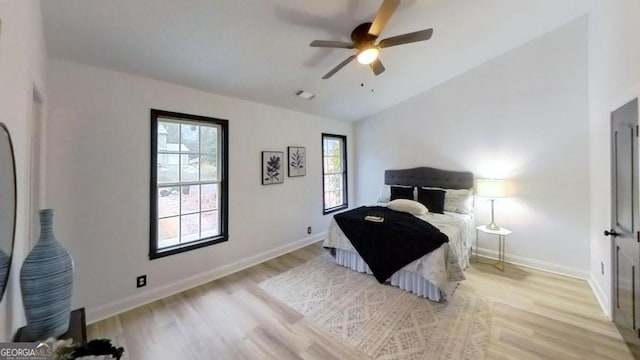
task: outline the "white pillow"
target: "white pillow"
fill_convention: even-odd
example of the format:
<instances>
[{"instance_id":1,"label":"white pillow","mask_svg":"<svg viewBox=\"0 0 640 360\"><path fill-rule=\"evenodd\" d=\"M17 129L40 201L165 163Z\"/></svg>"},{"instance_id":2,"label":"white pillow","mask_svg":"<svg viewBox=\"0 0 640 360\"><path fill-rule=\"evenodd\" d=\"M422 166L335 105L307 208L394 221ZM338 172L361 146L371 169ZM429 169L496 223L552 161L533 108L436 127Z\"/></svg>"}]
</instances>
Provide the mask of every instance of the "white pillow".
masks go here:
<instances>
[{"instance_id":1,"label":"white pillow","mask_svg":"<svg viewBox=\"0 0 640 360\"><path fill-rule=\"evenodd\" d=\"M467 214L472 212L472 192L467 189L446 189L445 198L444 210L447 211L460 213Z\"/></svg>"},{"instance_id":2,"label":"white pillow","mask_svg":"<svg viewBox=\"0 0 640 360\"><path fill-rule=\"evenodd\" d=\"M382 186L381 186L377 200L377 202L382 203L388 203L390 200L390 186L388 185L384 185Z\"/></svg>"},{"instance_id":3,"label":"white pillow","mask_svg":"<svg viewBox=\"0 0 640 360\"><path fill-rule=\"evenodd\" d=\"M464 214L468 214L472 212L473 208L473 202L472 191L469 189L448 189L429 187L422 187L428 189L436 189L445 190L444 211L460 213Z\"/></svg>"},{"instance_id":4,"label":"white pillow","mask_svg":"<svg viewBox=\"0 0 640 360\"><path fill-rule=\"evenodd\" d=\"M415 215L423 215L427 213L428 209L422 204L418 202L412 200L404 199L395 199L397 200L390 201L387 205L387 207L393 210L398 211L409 213Z\"/></svg>"}]
</instances>

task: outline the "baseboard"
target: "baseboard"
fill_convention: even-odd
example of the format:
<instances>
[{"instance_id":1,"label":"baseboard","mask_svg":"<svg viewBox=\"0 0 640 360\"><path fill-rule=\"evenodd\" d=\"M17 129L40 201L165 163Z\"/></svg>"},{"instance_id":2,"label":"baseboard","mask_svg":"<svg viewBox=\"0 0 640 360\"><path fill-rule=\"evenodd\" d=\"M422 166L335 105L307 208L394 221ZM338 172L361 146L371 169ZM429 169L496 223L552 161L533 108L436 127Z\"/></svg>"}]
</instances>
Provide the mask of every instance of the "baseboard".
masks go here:
<instances>
[{"instance_id":1,"label":"baseboard","mask_svg":"<svg viewBox=\"0 0 640 360\"><path fill-rule=\"evenodd\" d=\"M326 238L327 232L323 232L252 256L184 279L179 281L168 284L110 303L94 308L87 309L86 315L88 323L93 323L143 305L201 285L206 283L253 266L311 244L322 240Z\"/></svg>"},{"instance_id":2,"label":"baseboard","mask_svg":"<svg viewBox=\"0 0 640 360\"><path fill-rule=\"evenodd\" d=\"M528 258L506 253L505 256L505 262L511 263L517 265L531 268L544 271L577 278L588 281L590 277L590 273L589 271L556 264ZM480 256L493 259L497 259L498 255L497 251L480 248L478 248Z\"/></svg>"},{"instance_id":3,"label":"baseboard","mask_svg":"<svg viewBox=\"0 0 640 360\"><path fill-rule=\"evenodd\" d=\"M600 286L598 281L596 281L595 277L593 272L591 272L589 277L588 282L591 287L598 302L602 310L605 315L609 320L613 320L611 312L611 308L610 306L609 299L606 294Z\"/></svg>"}]
</instances>

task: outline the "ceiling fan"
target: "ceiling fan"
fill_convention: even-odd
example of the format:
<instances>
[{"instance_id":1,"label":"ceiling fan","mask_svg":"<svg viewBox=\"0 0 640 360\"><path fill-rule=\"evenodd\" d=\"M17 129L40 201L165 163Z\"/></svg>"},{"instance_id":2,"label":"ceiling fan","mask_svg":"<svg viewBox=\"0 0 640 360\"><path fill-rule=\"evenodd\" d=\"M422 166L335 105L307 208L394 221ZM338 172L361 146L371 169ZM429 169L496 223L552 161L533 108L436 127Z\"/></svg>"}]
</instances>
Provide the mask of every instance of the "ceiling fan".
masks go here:
<instances>
[{"instance_id":1,"label":"ceiling fan","mask_svg":"<svg viewBox=\"0 0 640 360\"><path fill-rule=\"evenodd\" d=\"M328 79L350 62L355 59L362 64L369 65L376 76L385 71L385 68L379 58L380 50L383 48L421 41L429 40L433 33L433 29L427 29L396 36L384 39L375 44L375 42L400 3L400 0L384 0L377 13L372 23L364 23L356 27L351 34L352 43L336 41L331 41L315 40L310 43L311 47L339 48L350 49L357 49L356 53L350 56L322 77L322 79Z\"/></svg>"}]
</instances>

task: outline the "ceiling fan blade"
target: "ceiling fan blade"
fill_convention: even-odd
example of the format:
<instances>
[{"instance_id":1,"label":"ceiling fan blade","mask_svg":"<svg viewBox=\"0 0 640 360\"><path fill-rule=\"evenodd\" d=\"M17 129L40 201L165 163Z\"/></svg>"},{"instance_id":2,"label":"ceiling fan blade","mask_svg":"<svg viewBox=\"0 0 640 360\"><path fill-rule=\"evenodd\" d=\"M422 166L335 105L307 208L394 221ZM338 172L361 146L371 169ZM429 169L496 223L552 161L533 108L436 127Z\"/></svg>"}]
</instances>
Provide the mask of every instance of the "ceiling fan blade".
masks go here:
<instances>
[{"instance_id":1,"label":"ceiling fan blade","mask_svg":"<svg viewBox=\"0 0 640 360\"><path fill-rule=\"evenodd\" d=\"M335 48L339 48L352 49L355 47L353 43L349 43L337 41L331 41L315 40L310 43L311 48L312 47L316 47Z\"/></svg>"},{"instance_id":2,"label":"ceiling fan blade","mask_svg":"<svg viewBox=\"0 0 640 360\"><path fill-rule=\"evenodd\" d=\"M376 76L384 72L385 70L385 68L379 58L370 64L370 66Z\"/></svg>"},{"instance_id":3,"label":"ceiling fan blade","mask_svg":"<svg viewBox=\"0 0 640 360\"><path fill-rule=\"evenodd\" d=\"M346 59L322 77L322 79L328 79L354 59L355 59L356 55L352 55Z\"/></svg>"},{"instance_id":4,"label":"ceiling fan blade","mask_svg":"<svg viewBox=\"0 0 640 360\"><path fill-rule=\"evenodd\" d=\"M391 17L397 8L400 4L400 0L384 0L379 9L369 29L369 34L377 37L381 34L384 28Z\"/></svg>"},{"instance_id":5,"label":"ceiling fan blade","mask_svg":"<svg viewBox=\"0 0 640 360\"><path fill-rule=\"evenodd\" d=\"M431 38L433 33L433 29L427 29L423 30L396 36L384 39L379 42L378 47L382 48L405 44L415 42L427 40Z\"/></svg>"}]
</instances>

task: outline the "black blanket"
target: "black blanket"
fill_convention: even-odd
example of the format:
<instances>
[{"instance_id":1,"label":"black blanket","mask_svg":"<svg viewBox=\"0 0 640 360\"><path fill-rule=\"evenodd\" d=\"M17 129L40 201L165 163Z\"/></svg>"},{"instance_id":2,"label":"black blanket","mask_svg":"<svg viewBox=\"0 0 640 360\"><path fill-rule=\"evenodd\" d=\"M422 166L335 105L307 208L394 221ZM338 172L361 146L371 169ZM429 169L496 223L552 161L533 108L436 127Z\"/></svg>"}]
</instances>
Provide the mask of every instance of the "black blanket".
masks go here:
<instances>
[{"instance_id":1,"label":"black blanket","mask_svg":"<svg viewBox=\"0 0 640 360\"><path fill-rule=\"evenodd\" d=\"M406 265L436 249L448 241L448 237L434 226L408 213L391 210L385 207L367 207L363 206L334 216L336 222L374 274L379 283L383 283L394 273ZM363 218L368 215L378 215L384 217L384 221L379 223L368 221Z\"/></svg>"}]
</instances>

